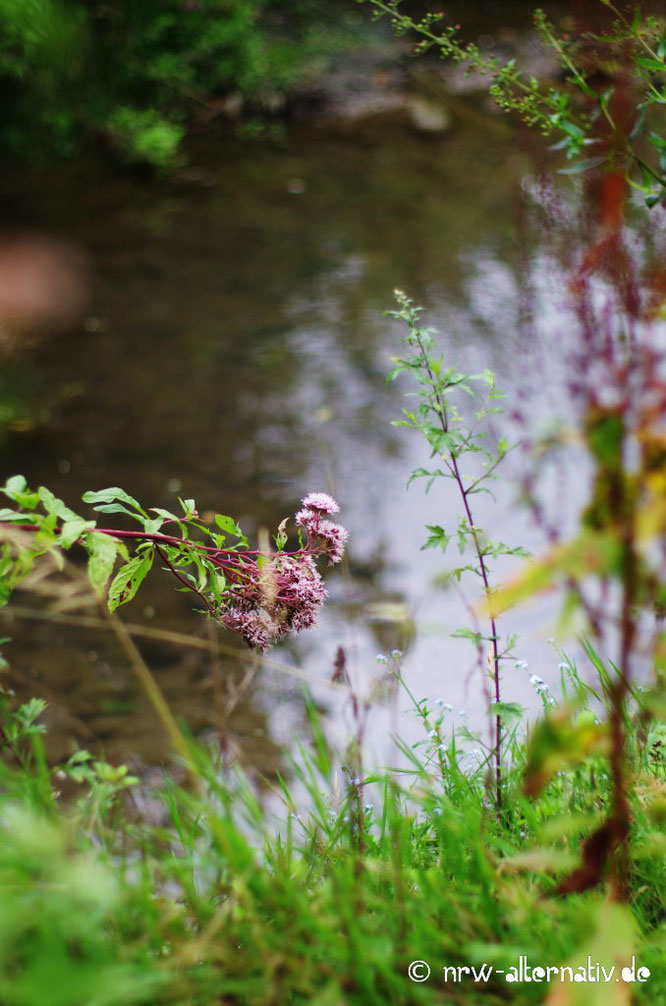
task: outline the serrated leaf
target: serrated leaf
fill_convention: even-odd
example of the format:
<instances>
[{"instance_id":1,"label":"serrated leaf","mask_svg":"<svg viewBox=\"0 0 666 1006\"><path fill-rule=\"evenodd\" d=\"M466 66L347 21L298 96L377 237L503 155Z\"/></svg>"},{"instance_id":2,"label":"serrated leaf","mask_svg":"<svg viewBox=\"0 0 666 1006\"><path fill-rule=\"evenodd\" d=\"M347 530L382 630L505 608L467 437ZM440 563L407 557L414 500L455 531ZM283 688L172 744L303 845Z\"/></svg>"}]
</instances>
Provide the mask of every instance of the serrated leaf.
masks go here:
<instances>
[{"instance_id":1,"label":"serrated leaf","mask_svg":"<svg viewBox=\"0 0 666 1006\"><path fill-rule=\"evenodd\" d=\"M156 518L144 518L143 523L145 531L149 534L153 534L159 532L164 522L162 517L158 517Z\"/></svg>"},{"instance_id":2,"label":"serrated leaf","mask_svg":"<svg viewBox=\"0 0 666 1006\"><path fill-rule=\"evenodd\" d=\"M67 549L71 547L82 535L85 531L95 527L95 521L87 521L80 517L75 516L73 520L67 520L62 526L59 538L59 543L62 548Z\"/></svg>"},{"instance_id":3,"label":"serrated leaf","mask_svg":"<svg viewBox=\"0 0 666 1006\"><path fill-rule=\"evenodd\" d=\"M115 501L120 501L129 505L134 510L145 516L147 515L137 500L122 489L118 487L111 487L97 491L89 491L83 494L82 501L89 503L111 503ZM99 510L99 507L94 508Z\"/></svg>"},{"instance_id":4,"label":"serrated leaf","mask_svg":"<svg viewBox=\"0 0 666 1006\"><path fill-rule=\"evenodd\" d=\"M214 572L210 579L210 586L216 601L220 603L222 599L222 596L226 588L226 579L223 574Z\"/></svg>"},{"instance_id":5,"label":"serrated leaf","mask_svg":"<svg viewBox=\"0 0 666 1006\"><path fill-rule=\"evenodd\" d=\"M157 515L165 520L173 521L179 523L180 523L180 518L179 518L168 510L158 507L150 507L150 511L157 514Z\"/></svg>"},{"instance_id":6,"label":"serrated leaf","mask_svg":"<svg viewBox=\"0 0 666 1006\"><path fill-rule=\"evenodd\" d=\"M231 517L225 515L217 514L215 516L215 522L220 529L224 531L235 535L236 536L242 536L242 532L239 526Z\"/></svg>"},{"instance_id":7,"label":"serrated leaf","mask_svg":"<svg viewBox=\"0 0 666 1006\"><path fill-rule=\"evenodd\" d=\"M503 722L509 722L521 719L526 711L524 706L518 703L506 702L494 702L490 704L490 712L494 715L499 716Z\"/></svg>"},{"instance_id":8,"label":"serrated leaf","mask_svg":"<svg viewBox=\"0 0 666 1006\"><path fill-rule=\"evenodd\" d=\"M58 498L46 487L40 486L38 490L39 497L47 513L54 514L59 517L64 521L71 521L82 518L66 506L62 500Z\"/></svg>"},{"instance_id":9,"label":"serrated leaf","mask_svg":"<svg viewBox=\"0 0 666 1006\"><path fill-rule=\"evenodd\" d=\"M89 552L88 569L88 575L91 583L97 595L102 598L112 571L119 548L119 543L109 536L105 534L91 532L86 537L85 543Z\"/></svg>"},{"instance_id":10,"label":"serrated leaf","mask_svg":"<svg viewBox=\"0 0 666 1006\"><path fill-rule=\"evenodd\" d=\"M109 588L108 605L110 611L114 611L119 606L128 602L134 597L139 587L152 565L154 552L150 550L134 557L119 570Z\"/></svg>"},{"instance_id":11,"label":"serrated leaf","mask_svg":"<svg viewBox=\"0 0 666 1006\"><path fill-rule=\"evenodd\" d=\"M110 503L95 506L94 511L101 513L122 513L138 521L142 526L144 522L144 517L140 514L130 510L121 503Z\"/></svg>"},{"instance_id":12,"label":"serrated leaf","mask_svg":"<svg viewBox=\"0 0 666 1006\"><path fill-rule=\"evenodd\" d=\"M440 548L445 553L451 539L440 525L426 525L427 530L431 532L428 538L421 548L421 550L425 550L433 548Z\"/></svg>"}]
</instances>

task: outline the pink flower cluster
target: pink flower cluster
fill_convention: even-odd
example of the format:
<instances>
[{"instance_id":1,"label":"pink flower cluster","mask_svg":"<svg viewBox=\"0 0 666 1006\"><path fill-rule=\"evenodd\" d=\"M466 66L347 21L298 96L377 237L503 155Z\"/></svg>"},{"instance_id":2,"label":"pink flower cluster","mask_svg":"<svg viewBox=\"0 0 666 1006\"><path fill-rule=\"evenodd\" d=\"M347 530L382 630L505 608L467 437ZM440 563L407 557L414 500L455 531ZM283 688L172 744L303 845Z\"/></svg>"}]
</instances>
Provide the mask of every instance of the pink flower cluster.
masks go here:
<instances>
[{"instance_id":1,"label":"pink flower cluster","mask_svg":"<svg viewBox=\"0 0 666 1006\"><path fill-rule=\"evenodd\" d=\"M307 532L310 542L318 538L321 542L320 551L328 557L330 565L336 563L342 559L348 537L348 531L341 526L323 517L324 514L331 514L339 512L339 506L327 493L310 493L302 500L303 509L299 510L295 517L296 524Z\"/></svg>"},{"instance_id":2,"label":"pink flower cluster","mask_svg":"<svg viewBox=\"0 0 666 1006\"><path fill-rule=\"evenodd\" d=\"M338 504L326 493L311 493L302 500L303 508L296 515L296 524L307 533L307 542L297 552L278 552L261 569L256 561L242 563L238 580L228 595L228 605L219 618L228 629L241 634L251 647L263 650L292 632L299 632L314 625L320 608L328 595L314 561L320 555L328 556L330 563L340 562L349 532L327 519L323 515L340 512Z\"/></svg>"}]
</instances>

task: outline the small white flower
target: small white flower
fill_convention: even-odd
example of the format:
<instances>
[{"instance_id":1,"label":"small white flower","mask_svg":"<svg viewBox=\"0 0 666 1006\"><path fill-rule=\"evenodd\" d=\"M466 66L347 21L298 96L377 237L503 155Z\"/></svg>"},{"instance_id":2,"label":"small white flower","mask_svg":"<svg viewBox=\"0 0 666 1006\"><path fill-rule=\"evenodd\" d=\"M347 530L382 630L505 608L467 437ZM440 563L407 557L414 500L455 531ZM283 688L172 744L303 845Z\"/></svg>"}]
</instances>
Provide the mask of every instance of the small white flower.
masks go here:
<instances>
[{"instance_id":1,"label":"small white flower","mask_svg":"<svg viewBox=\"0 0 666 1006\"><path fill-rule=\"evenodd\" d=\"M428 732L428 736L432 738L436 738L437 736L437 731L433 729Z\"/></svg>"}]
</instances>

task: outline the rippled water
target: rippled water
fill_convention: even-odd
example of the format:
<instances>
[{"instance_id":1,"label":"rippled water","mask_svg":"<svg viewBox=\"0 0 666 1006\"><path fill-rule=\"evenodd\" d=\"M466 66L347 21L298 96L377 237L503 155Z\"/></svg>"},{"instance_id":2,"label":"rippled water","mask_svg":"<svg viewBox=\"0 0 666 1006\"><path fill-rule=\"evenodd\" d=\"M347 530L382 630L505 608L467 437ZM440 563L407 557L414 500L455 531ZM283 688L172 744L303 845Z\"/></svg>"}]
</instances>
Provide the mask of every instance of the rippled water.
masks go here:
<instances>
[{"instance_id":1,"label":"rippled water","mask_svg":"<svg viewBox=\"0 0 666 1006\"><path fill-rule=\"evenodd\" d=\"M195 152L197 170L172 183L113 176L88 164L7 186L7 207L14 222L72 240L88 257L91 291L86 324L10 360L12 388L19 389L18 421L5 439L1 469L49 486L75 508L84 490L119 484L149 505L172 506L177 494L195 497L200 509L232 513L251 534L261 525L274 526L312 489L331 490L343 505L342 520L351 531L349 567L328 576L331 600L319 627L271 655L302 670L331 714L329 727L338 739L346 735L346 713L326 685L338 643L346 647L357 680L368 682L377 672L376 654L398 647L405 651L405 674L418 696L440 697L479 721L479 684L467 644L449 639L449 632L468 618L458 597L434 588L432 579L447 563L432 552L421 553L425 524L455 521L455 501L446 491L404 487L410 470L428 457L415 434L390 426L401 410L406 381L386 387L385 377L402 332L383 314L397 285L425 306L452 363L497 369L499 380L518 392L526 349L521 327L522 279L528 272L536 286L547 280L549 260L529 216L525 185L538 170L510 127L476 109L474 125L459 120L444 136L417 134L400 115L295 128L286 143L231 143ZM15 682L50 699L54 754L67 749L72 735L87 746L100 740L109 755L155 763L164 753L162 734L116 648L96 630L17 620L6 631L17 640L9 649ZM245 760L267 770L302 725L301 681L267 666L231 720L235 740ZM226 655L214 669L205 653L144 639L141 648L174 709L197 731L215 724L213 676L236 675L240 662ZM155 572L124 616L132 622L205 636L207 630L189 597L174 591L168 575ZM508 489L501 492L496 511L482 507L498 536L517 543L531 537ZM543 677L557 666L557 656L542 644L549 630L534 611L516 621L525 634L518 656L539 651ZM378 760L388 756L389 714L377 713L371 728L371 747ZM505 697L530 702L527 677L508 664ZM417 727L399 699L400 732L415 738Z\"/></svg>"}]
</instances>

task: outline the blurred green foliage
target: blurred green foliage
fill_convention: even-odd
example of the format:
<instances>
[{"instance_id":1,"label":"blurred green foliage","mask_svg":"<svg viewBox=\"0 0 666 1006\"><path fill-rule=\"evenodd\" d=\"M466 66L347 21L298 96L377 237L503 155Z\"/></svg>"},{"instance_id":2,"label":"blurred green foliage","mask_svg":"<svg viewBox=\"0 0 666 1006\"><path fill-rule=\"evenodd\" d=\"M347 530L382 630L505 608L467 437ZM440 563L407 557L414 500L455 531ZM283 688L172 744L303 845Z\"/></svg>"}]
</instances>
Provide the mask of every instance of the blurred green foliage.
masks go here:
<instances>
[{"instance_id":1,"label":"blurred green foliage","mask_svg":"<svg viewBox=\"0 0 666 1006\"><path fill-rule=\"evenodd\" d=\"M0 0L0 81L5 95L0 110L0 150L21 157L76 154L92 136L102 137L130 160L147 161L159 167L174 163L187 128L197 113L204 122L224 111L224 99L233 95L233 108L273 112L295 84L321 69L334 48L351 43L345 14L312 0L87 0Z\"/></svg>"},{"instance_id":2,"label":"blurred green foliage","mask_svg":"<svg viewBox=\"0 0 666 1006\"><path fill-rule=\"evenodd\" d=\"M520 1006L547 1002L560 1004L659 1003L666 997L664 962L666 952L663 796L666 783L662 723L654 722L632 737L628 758L638 782L633 795L631 906L612 904L603 888L556 897L558 882L578 863L580 838L601 822L613 796L607 759L595 752L562 767L534 800L523 789L526 768L540 742L537 731L529 744L514 733L506 773L506 814L502 820L488 813L484 766L470 757L463 729L451 733L437 773L428 764L439 743L427 734L424 747L403 745L403 769L347 781L309 701L311 734L292 762L292 783L278 779L284 810L261 806L255 786L213 752L188 741L188 757L196 784L183 789L167 777L150 795L160 823L140 819L122 797L138 780L80 750L56 770L45 765L42 742L45 703L34 699L22 706L0 691L0 1000L8 1006L107 1006L135 1003L168 1006L319 1004L323 1006L510 1003ZM650 977L630 984L522 981L508 985L505 976L524 954L533 966L585 967L587 957L619 972L632 956ZM561 702L582 696L581 714L593 719L592 695L568 661ZM483 981L443 976L441 968L478 968L491 965ZM407 978L410 961L427 960L433 973L422 985ZM422 699L417 712L425 726L446 716L439 706ZM561 705L549 712L551 734L560 736ZM63 800L58 792L68 781L76 786L75 799Z\"/></svg>"}]
</instances>

